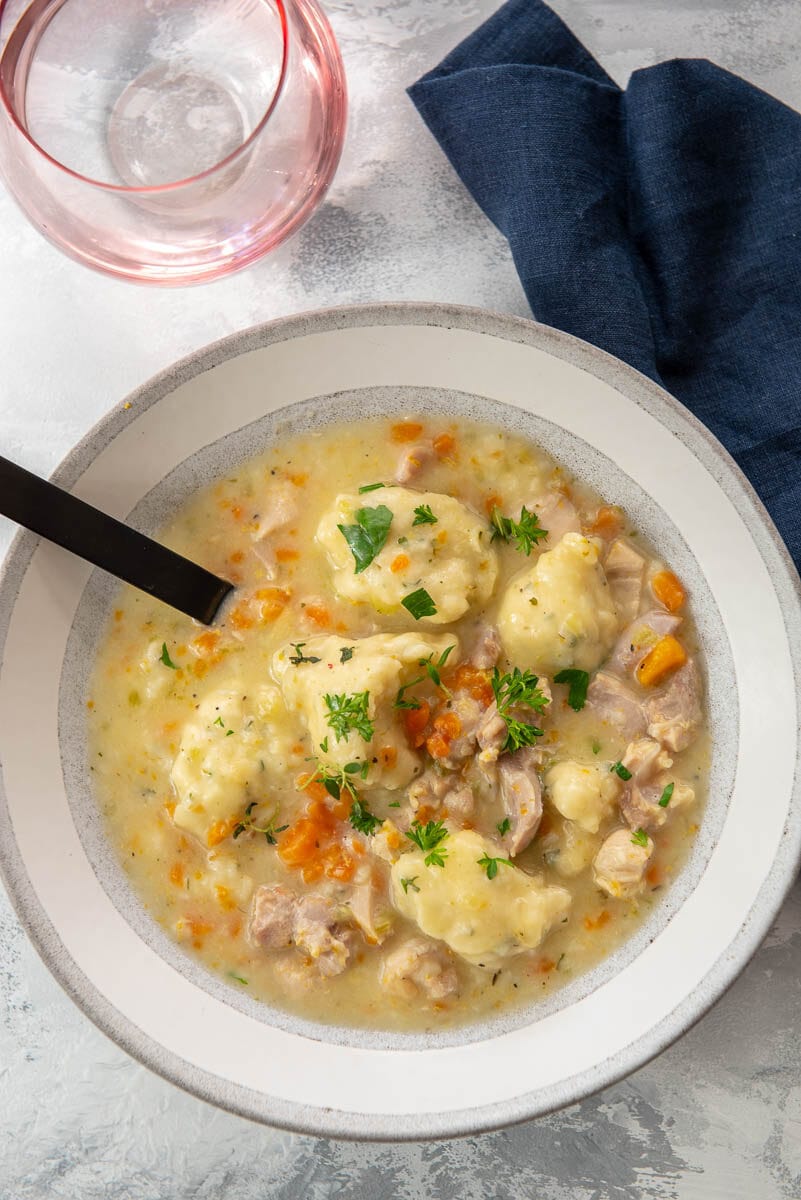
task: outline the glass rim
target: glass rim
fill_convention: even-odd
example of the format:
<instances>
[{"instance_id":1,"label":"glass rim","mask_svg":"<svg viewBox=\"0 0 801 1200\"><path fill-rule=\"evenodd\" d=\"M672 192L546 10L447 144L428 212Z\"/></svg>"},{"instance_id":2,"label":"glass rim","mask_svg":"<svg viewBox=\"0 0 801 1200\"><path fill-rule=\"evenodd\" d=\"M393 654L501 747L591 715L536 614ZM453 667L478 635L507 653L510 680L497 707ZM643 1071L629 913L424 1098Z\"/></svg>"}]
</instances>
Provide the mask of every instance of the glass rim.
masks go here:
<instances>
[{"instance_id":1,"label":"glass rim","mask_svg":"<svg viewBox=\"0 0 801 1200\"><path fill-rule=\"evenodd\" d=\"M282 40L281 65L274 92L261 118L248 136L238 146L222 159L197 174L163 184L137 186L104 182L70 168L45 150L23 125L3 83L3 75L0 69L0 106L18 132L39 155L60 171L79 182L101 190L126 195L157 195L176 191L209 178L235 162L254 142L266 126L282 93L287 76L289 53L289 35L287 5L291 0L261 0L262 4L274 6L278 13ZM0 68L5 58L6 52L21 22L36 4L38 0L33 0L20 15L0 53ZM0 34L5 13L12 0L0 0ZM59 9L69 0L49 0ZM41 0L44 7L48 6L48 0Z\"/></svg>"}]
</instances>

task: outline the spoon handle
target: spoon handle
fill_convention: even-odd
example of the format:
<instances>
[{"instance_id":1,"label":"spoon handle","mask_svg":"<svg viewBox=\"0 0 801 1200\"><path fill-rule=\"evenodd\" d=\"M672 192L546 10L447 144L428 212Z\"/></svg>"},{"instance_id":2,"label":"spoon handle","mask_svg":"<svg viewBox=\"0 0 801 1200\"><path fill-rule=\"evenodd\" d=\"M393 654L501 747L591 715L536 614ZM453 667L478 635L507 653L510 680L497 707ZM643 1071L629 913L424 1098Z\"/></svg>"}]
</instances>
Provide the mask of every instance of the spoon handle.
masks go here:
<instances>
[{"instance_id":1,"label":"spoon handle","mask_svg":"<svg viewBox=\"0 0 801 1200\"><path fill-rule=\"evenodd\" d=\"M0 514L203 623L211 624L222 602L232 589L233 585L51 483L0 456Z\"/></svg>"}]
</instances>

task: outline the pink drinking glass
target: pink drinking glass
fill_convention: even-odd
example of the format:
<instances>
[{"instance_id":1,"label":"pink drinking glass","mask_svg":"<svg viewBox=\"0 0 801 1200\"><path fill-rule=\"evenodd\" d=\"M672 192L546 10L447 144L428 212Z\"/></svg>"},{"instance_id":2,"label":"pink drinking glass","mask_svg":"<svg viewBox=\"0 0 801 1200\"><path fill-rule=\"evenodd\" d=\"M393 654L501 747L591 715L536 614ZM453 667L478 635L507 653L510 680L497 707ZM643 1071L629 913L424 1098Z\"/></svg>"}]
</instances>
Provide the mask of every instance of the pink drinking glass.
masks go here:
<instances>
[{"instance_id":1,"label":"pink drinking glass","mask_svg":"<svg viewBox=\"0 0 801 1200\"><path fill-rule=\"evenodd\" d=\"M174 285L211 280L252 263L290 235L309 217L327 190L339 160L346 122L346 90L342 63L330 26L314 0L0 0L0 172L13 196L34 225L67 254L95 269L137 282Z\"/></svg>"}]
</instances>

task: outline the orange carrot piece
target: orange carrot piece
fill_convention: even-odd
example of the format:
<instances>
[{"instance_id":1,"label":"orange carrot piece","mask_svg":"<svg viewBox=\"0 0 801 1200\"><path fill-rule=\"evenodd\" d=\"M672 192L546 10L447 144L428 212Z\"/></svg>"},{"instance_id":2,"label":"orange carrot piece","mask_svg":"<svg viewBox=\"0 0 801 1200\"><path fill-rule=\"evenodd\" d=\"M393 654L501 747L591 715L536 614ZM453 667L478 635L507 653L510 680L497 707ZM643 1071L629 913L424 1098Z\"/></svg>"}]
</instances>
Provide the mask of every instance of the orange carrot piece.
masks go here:
<instances>
[{"instance_id":1,"label":"orange carrot piece","mask_svg":"<svg viewBox=\"0 0 801 1200\"><path fill-rule=\"evenodd\" d=\"M400 553L391 561L390 568L393 573L399 573L405 570L410 564L410 559L405 553Z\"/></svg>"},{"instance_id":2,"label":"orange carrot piece","mask_svg":"<svg viewBox=\"0 0 801 1200\"><path fill-rule=\"evenodd\" d=\"M169 873L169 878L171 883L178 887L183 887L185 882L184 870L183 865L179 862L175 862L172 866Z\"/></svg>"},{"instance_id":3,"label":"orange carrot piece","mask_svg":"<svg viewBox=\"0 0 801 1200\"><path fill-rule=\"evenodd\" d=\"M390 432L391 440L397 444L405 444L415 441L423 433L423 424L416 422L406 421L393 424Z\"/></svg>"},{"instance_id":4,"label":"orange carrot piece","mask_svg":"<svg viewBox=\"0 0 801 1200\"><path fill-rule=\"evenodd\" d=\"M207 833L207 846L210 848L218 844L227 838L231 834L238 823L238 818L234 817L227 820L219 820L212 825Z\"/></svg>"},{"instance_id":5,"label":"orange carrot piece","mask_svg":"<svg viewBox=\"0 0 801 1200\"><path fill-rule=\"evenodd\" d=\"M673 635L668 634L660 639L644 658L637 668L636 674L639 681L643 686L652 687L658 684L670 673L683 665L687 661L687 656L683 646Z\"/></svg>"},{"instance_id":6,"label":"orange carrot piece","mask_svg":"<svg viewBox=\"0 0 801 1200\"><path fill-rule=\"evenodd\" d=\"M333 622L329 611L325 606L317 604L308 604L303 611L310 621L321 628L329 628Z\"/></svg>"},{"instance_id":7,"label":"orange carrot piece","mask_svg":"<svg viewBox=\"0 0 801 1200\"><path fill-rule=\"evenodd\" d=\"M457 444L456 438L452 435L447 433L442 433L433 438L432 444L434 451L440 459L451 459L455 457Z\"/></svg>"},{"instance_id":8,"label":"orange carrot piece","mask_svg":"<svg viewBox=\"0 0 801 1200\"><path fill-rule=\"evenodd\" d=\"M425 741L425 730L428 724L430 715L430 707L427 701L420 701L420 708L404 710L403 719L404 726L407 737L412 746L416 748L420 747Z\"/></svg>"},{"instance_id":9,"label":"orange carrot piece","mask_svg":"<svg viewBox=\"0 0 801 1200\"><path fill-rule=\"evenodd\" d=\"M319 826L308 817L302 817L278 837L277 853L288 866L300 866L310 861L315 855L318 848Z\"/></svg>"},{"instance_id":10,"label":"orange carrot piece","mask_svg":"<svg viewBox=\"0 0 801 1200\"><path fill-rule=\"evenodd\" d=\"M466 690L471 697L488 707L493 702L494 696L489 672L478 668L469 663L463 663L445 677L445 681L450 690Z\"/></svg>"},{"instance_id":11,"label":"orange carrot piece","mask_svg":"<svg viewBox=\"0 0 801 1200\"><path fill-rule=\"evenodd\" d=\"M275 551L276 560L280 563L284 563L297 560L300 556L299 550L290 547L278 547Z\"/></svg>"},{"instance_id":12,"label":"orange carrot piece","mask_svg":"<svg viewBox=\"0 0 801 1200\"><path fill-rule=\"evenodd\" d=\"M656 573L651 581L651 589L654 597L672 613L678 611L685 602L685 590L677 576L670 569Z\"/></svg>"},{"instance_id":13,"label":"orange carrot piece","mask_svg":"<svg viewBox=\"0 0 801 1200\"><path fill-rule=\"evenodd\" d=\"M623 514L619 508L611 506L602 506L589 526L588 531L607 540L611 540L619 535L623 526Z\"/></svg>"},{"instance_id":14,"label":"orange carrot piece","mask_svg":"<svg viewBox=\"0 0 801 1200\"><path fill-rule=\"evenodd\" d=\"M610 914L607 910L603 910L594 917L585 916L584 921L585 930L594 931L603 927L611 920Z\"/></svg>"}]
</instances>

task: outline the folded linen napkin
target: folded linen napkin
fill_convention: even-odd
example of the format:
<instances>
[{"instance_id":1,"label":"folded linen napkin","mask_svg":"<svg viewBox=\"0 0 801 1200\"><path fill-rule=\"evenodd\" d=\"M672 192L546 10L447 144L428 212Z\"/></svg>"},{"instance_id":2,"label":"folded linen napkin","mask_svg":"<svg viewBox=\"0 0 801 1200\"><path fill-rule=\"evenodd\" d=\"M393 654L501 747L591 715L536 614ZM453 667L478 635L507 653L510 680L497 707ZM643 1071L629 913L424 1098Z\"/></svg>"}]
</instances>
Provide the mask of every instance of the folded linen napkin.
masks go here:
<instances>
[{"instance_id":1,"label":"folded linen napkin","mask_svg":"<svg viewBox=\"0 0 801 1200\"><path fill-rule=\"evenodd\" d=\"M408 92L415 105L477 202L507 238L534 316L612 352L663 385L691 409L729 449L761 496L801 568L801 115L741 79L705 60L674 60L635 72L623 92L547 5L539 0L511 0Z\"/></svg>"}]
</instances>

